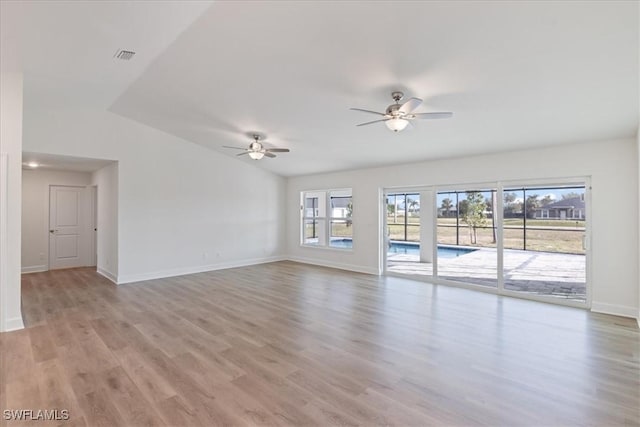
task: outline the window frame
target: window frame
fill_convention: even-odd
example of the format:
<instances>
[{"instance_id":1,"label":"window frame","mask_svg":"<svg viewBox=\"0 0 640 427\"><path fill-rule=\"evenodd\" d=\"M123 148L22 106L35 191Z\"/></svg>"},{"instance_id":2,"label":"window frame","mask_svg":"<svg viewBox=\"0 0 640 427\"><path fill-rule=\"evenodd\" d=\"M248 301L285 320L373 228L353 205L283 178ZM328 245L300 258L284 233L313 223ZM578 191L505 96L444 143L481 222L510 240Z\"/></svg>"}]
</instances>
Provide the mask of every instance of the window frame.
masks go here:
<instances>
[{"instance_id":1,"label":"window frame","mask_svg":"<svg viewBox=\"0 0 640 427\"><path fill-rule=\"evenodd\" d=\"M333 208L331 203L333 199L342 198L350 198L353 210L353 192L351 188L339 188L337 189L305 190L300 192L300 232L299 245L302 247L334 250L352 252L354 244L353 231L351 234L351 247L339 247L331 245L332 231L332 225L336 222L348 222L350 227L353 227L353 215L349 216L334 216ZM323 225L318 232L323 234L318 236L318 243L309 243L305 234L307 225L310 221L322 223ZM318 207L313 207L312 217L308 215L308 209L306 205L307 199L318 198ZM320 198L323 199L321 203Z\"/></svg>"}]
</instances>

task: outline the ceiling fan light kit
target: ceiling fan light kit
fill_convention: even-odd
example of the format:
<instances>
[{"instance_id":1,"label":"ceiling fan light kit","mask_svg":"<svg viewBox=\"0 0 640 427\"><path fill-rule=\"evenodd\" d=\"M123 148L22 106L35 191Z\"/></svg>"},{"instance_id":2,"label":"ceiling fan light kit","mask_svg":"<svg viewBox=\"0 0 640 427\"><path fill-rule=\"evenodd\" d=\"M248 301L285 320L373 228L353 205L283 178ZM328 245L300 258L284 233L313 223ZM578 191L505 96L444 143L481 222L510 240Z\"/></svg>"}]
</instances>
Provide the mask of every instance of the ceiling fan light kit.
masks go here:
<instances>
[{"instance_id":1,"label":"ceiling fan light kit","mask_svg":"<svg viewBox=\"0 0 640 427\"><path fill-rule=\"evenodd\" d=\"M264 153L259 151L252 151L248 153L249 157L254 160L259 160L263 158L264 157Z\"/></svg>"},{"instance_id":2,"label":"ceiling fan light kit","mask_svg":"<svg viewBox=\"0 0 640 427\"><path fill-rule=\"evenodd\" d=\"M236 155L239 156L248 154L251 159L255 160L259 160L265 157L274 158L276 157L275 152L288 152L291 150L284 148L265 148L260 141L263 138L257 134L253 134L252 136L255 141L251 142L248 148L244 148L231 146L222 146L228 148L245 151Z\"/></svg>"},{"instance_id":3,"label":"ceiling fan light kit","mask_svg":"<svg viewBox=\"0 0 640 427\"><path fill-rule=\"evenodd\" d=\"M390 130L391 130L395 132L399 132L405 129L409 123L409 121L404 119L398 118L392 118L394 119L386 120L385 123L386 127Z\"/></svg>"},{"instance_id":4,"label":"ceiling fan light kit","mask_svg":"<svg viewBox=\"0 0 640 427\"><path fill-rule=\"evenodd\" d=\"M364 112L381 116L382 118L372 121L359 124L356 126L363 126L380 122L384 122L387 128L395 133L400 132L406 128L411 120L418 119L439 119L452 117L453 113L449 112L415 113L412 112L422 104L422 100L413 97L401 105L399 101L403 99L404 95L401 91L394 91L391 95L395 103L388 106L384 113L358 108L351 108L351 110Z\"/></svg>"}]
</instances>

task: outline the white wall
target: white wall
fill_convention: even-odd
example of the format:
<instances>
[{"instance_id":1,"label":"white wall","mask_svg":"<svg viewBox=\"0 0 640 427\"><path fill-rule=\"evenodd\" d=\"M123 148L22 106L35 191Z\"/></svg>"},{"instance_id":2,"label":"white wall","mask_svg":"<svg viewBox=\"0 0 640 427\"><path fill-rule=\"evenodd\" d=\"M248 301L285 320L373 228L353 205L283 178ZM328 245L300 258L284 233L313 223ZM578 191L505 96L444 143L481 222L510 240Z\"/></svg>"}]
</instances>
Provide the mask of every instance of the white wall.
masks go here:
<instances>
[{"instance_id":1,"label":"white wall","mask_svg":"<svg viewBox=\"0 0 640 427\"><path fill-rule=\"evenodd\" d=\"M0 76L0 151L2 162L0 169L0 184L2 188L0 202L0 331L6 331L19 329L23 327L20 305L21 301L20 260L21 248L21 190L23 101L23 78L21 74L3 73Z\"/></svg>"},{"instance_id":2,"label":"white wall","mask_svg":"<svg viewBox=\"0 0 640 427\"><path fill-rule=\"evenodd\" d=\"M27 106L25 112L24 151L118 160L117 233L117 281L121 283L275 260L283 258L285 242L285 179L251 165L105 111L59 109L43 111Z\"/></svg>"},{"instance_id":3,"label":"white wall","mask_svg":"<svg viewBox=\"0 0 640 427\"><path fill-rule=\"evenodd\" d=\"M25 169L22 174L22 272L46 271L48 267L49 253L49 185L87 186L91 184L91 174L87 173L35 169L31 170ZM89 239L88 228L82 232L86 241L83 246L87 247ZM90 261L86 259L87 266ZM89 202L87 197L84 202Z\"/></svg>"},{"instance_id":4,"label":"white wall","mask_svg":"<svg viewBox=\"0 0 640 427\"><path fill-rule=\"evenodd\" d=\"M118 163L114 163L99 170L93 173L91 179L93 185L97 186L97 271L101 274L113 281L117 283L118 273Z\"/></svg>"},{"instance_id":5,"label":"white wall","mask_svg":"<svg viewBox=\"0 0 640 427\"><path fill-rule=\"evenodd\" d=\"M379 190L384 187L459 184L508 180L537 179L590 176L592 185L592 256L593 310L635 317L638 312L639 291L638 286L638 162L634 139L572 145L542 149L418 163L406 165L290 178L288 182L287 239L288 254L291 259L372 273L379 272L379 239L381 226L379 219ZM354 250L349 252L303 247L299 246L299 192L304 190L353 187L353 216Z\"/></svg>"}]
</instances>

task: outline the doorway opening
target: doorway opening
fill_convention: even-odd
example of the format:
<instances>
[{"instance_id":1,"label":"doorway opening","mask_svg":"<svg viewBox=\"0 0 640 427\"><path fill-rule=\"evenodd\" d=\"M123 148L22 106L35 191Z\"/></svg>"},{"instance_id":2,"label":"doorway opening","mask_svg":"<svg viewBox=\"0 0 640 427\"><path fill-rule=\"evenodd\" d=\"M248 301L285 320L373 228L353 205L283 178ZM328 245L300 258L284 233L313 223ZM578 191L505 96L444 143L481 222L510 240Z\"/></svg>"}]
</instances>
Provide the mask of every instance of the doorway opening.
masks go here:
<instances>
[{"instance_id":1,"label":"doorway opening","mask_svg":"<svg viewBox=\"0 0 640 427\"><path fill-rule=\"evenodd\" d=\"M109 243L117 241L117 162L108 160L81 158L40 153L24 152L23 157L22 188L23 207L22 212L22 273L33 273L62 268L94 267L100 272L105 260L109 260L110 253L108 249L116 246ZM110 279L116 278L117 265L116 270Z\"/></svg>"}]
</instances>

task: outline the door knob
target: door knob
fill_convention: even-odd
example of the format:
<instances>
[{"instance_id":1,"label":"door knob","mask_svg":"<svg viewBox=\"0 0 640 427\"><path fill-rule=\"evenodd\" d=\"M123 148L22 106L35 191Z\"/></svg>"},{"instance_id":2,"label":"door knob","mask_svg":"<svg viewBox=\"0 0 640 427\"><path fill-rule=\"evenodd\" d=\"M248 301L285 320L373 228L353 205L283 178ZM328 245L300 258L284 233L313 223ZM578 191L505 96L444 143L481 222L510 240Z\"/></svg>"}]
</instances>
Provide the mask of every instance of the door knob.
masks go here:
<instances>
[{"instance_id":1,"label":"door knob","mask_svg":"<svg viewBox=\"0 0 640 427\"><path fill-rule=\"evenodd\" d=\"M56 231L52 229L51 229L48 231L52 234Z\"/></svg>"}]
</instances>

